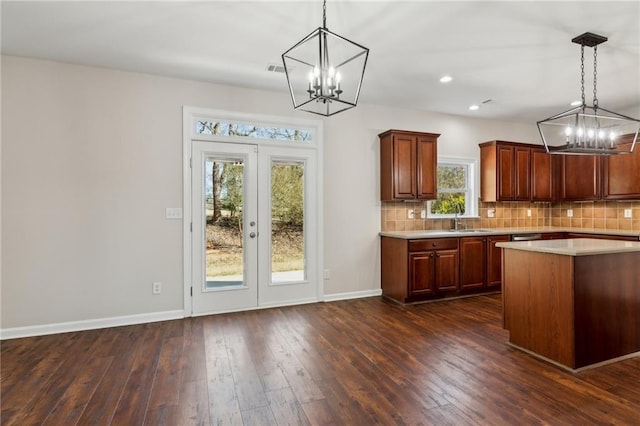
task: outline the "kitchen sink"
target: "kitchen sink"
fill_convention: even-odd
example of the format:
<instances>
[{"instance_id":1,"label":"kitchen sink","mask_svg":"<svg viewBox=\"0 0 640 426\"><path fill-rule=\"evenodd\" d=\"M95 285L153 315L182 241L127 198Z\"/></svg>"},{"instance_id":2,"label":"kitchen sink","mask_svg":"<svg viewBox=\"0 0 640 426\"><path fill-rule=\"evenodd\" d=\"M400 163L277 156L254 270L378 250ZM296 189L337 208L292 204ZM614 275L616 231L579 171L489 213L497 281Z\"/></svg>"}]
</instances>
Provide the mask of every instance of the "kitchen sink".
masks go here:
<instances>
[{"instance_id":1,"label":"kitchen sink","mask_svg":"<svg viewBox=\"0 0 640 426\"><path fill-rule=\"evenodd\" d=\"M483 229L457 229L459 230L453 229L449 229L449 232L466 233L475 233L492 232L491 230Z\"/></svg>"}]
</instances>

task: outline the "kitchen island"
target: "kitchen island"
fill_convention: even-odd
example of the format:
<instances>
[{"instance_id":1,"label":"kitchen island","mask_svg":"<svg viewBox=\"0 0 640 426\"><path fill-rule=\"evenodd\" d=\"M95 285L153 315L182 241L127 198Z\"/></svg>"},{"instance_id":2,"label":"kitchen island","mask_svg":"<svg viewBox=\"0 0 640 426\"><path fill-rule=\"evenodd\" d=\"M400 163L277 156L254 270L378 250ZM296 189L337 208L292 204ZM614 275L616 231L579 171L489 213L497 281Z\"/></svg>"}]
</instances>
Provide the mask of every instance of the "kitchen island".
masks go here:
<instances>
[{"instance_id":1,"label":"kitchen island","mask_svg":"<svg viewBox=\"0 0 640 426\"><path fill-rule=\"evenodd\" d=\"M634 242L593 239L562 239L519 242L501 242L496 245L503 248L502 258L503 272L503 327L509 331L509 341L511 345L565 368L574 371L633 356L640 354L640 242Z\"/></svg>"}]
</instances>

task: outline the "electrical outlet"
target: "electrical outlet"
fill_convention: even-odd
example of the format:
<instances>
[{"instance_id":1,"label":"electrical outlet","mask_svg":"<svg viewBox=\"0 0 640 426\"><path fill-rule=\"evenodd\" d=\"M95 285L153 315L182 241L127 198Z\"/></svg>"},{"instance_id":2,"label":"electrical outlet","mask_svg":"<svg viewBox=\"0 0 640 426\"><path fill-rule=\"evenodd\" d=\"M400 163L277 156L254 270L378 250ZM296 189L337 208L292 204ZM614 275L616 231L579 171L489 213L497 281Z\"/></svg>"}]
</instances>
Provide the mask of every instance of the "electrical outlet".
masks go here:
<instances>
[{"instance_id":1,"label":"electrical outlet","mask_svg":"<svg viewBox=\"0 0 640 426\"><path fill-rule=\"evenodd\" d=\"M162 283L160 282L153 282L152 287L152 294L157 295L161 294L162 290Z\"/></svg>"},{"instance_id":2,"label":"electrical outlet","mask_svg":"<svg viewBox=\"0 0 640 426\"><path fill-rule=\"evenodd\" d=\"M409 209L408 212L408 219L414 219L415 215L414 217L414 211L413 209Z\"/></svg>"},{"instance_id":3,"label":"electrical outlet","mask_svg":"<svg viewBox=\"0 0 640 426\"><path fill-rule=\"evenodd\" d=\"M624 218L632 218L632 209L624 209Z\"/></svg>"},{"instance_id":4,"label":"electrical outlet","mask_svg":"<svg viewBox=\"0 0 640 426\"><path fill-rule=\"evenodd\" d=\"M323 272L323 277L325 280L329 280L330 278L330 270L328 269L324 269Z\"/></svg>"},{"instance_id":5,"label":"electrical outlet","mask_svg":"<svg viewBox=\"0 0 640 426\"><path fill-rule=\"evenodd\" d=\"M495 217L495 209L488 209L487 211L487 215L490 219L491 218Z\"/></svg>"},{"instance_id":6,"label":"electrical outlet","mask_svg":"<svg viewBox=\"0 0 640 426\"><path fill-rule=\"evenodd\" d=\"M421 210L420 214L420 218L422 219L426 219L426 210L422 209L424 210Z\"/></svg>"},{"instance_id":7,"label":"electrical outlet","mask_svg":"<svg viewBox=\"0 0 640 426\"><path fill-rule=\"evenodd\" d=\"M531 209L527 209L527 217L531 217L532 216L532 212Z\"/></svg>"},{"instance_id":8,"label":"electrical outlet","mask_svg":"<svg viewBox=\"0 0 640 426\"><path fill-rule=\"evenodd\" d=\"M573 217L573 211L572 209L568 209L567 212L567 217Z\"/></svg>"}]
</instances>

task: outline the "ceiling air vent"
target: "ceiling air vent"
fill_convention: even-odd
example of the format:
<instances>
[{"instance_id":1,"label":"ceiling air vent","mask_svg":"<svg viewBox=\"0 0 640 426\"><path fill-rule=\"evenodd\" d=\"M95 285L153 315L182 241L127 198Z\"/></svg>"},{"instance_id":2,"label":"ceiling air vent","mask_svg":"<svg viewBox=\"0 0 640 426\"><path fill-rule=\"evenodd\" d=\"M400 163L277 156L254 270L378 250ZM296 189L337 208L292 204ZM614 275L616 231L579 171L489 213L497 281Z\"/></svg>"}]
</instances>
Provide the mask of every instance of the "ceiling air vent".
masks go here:
<instances>
[{"instance_id":1,"label":"ceiling air vent","mask_svg":"<svg viewBox=\"0 0 640 426\"><path fill-rule=\"evenodd\" d=\"M285 69L283 65L275 64L269 64L267 67L267 71L271 72L280 73L285 73Z\"/></svg>"}]
</instances>

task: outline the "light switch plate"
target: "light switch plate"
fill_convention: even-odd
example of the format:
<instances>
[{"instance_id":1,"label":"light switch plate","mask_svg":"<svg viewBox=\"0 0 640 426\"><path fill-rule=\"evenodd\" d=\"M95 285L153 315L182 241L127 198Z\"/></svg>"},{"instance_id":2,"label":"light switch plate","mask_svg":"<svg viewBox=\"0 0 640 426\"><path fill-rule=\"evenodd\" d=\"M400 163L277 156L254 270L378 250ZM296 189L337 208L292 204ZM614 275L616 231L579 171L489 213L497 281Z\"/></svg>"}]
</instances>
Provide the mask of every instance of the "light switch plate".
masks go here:
<instances>
[{"instance_id":1,"label":"light switch plate","mask_svg":"<svg viewBox=\"0 0 640 426\"><path fill-rule=\"evenodd\" d=\"M408 210L408 219L414 219L414 211L415 210L412 209Z\"/></svg>"},{"instance_id":2,"label":"light switch plate","mask_svg":"<svg viewBox=\"0 0 640 426\"><path fill-rule=\"evenodd\" d=\"M624 218L631 218L632 216L632 209L624 209Z\"/></svg>"},{"instance_id":3,"label":"light switch plate","mask_svg":"<svg viewBox=\"0 0 640 426\"><path fill-rule=\"evenodd\" d=\"M182 219L183 215L182 210L182 208L166 208L165 218L168 219Z\"/></svg>"},{"instance_id":4,"label":"light switch plate","mask_svg":"<svg viewBox=\"0 0 640 426\"><path fill-rule=\"evenodd\" d=\"M567 217L573 217L573 211L572 209L568 209L567 212Z\"/></svg>"},{"instance_id":5,"label":"light switch plate","mask_svg":"<svg viewBox=\"0 0 640 426\"><path fill-rule=\"evenodd\" d=\"M495 210L493 209L488 209L487 212L487 216L491 218L495 217Z\"/></svg>"}]
</instances>

